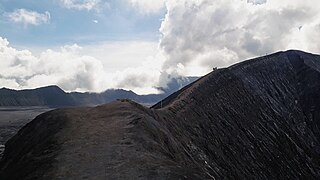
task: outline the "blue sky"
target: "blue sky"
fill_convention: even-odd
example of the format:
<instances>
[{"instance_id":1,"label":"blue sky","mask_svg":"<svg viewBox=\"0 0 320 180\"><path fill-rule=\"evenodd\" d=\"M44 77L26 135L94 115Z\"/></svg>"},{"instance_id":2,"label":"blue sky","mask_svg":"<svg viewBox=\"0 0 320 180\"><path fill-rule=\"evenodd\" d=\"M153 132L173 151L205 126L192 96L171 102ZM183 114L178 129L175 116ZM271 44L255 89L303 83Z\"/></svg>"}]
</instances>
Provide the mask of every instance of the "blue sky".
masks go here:
<instances>
[{"instance_id":1,"label":"blue sky","mask_svg":"<svg viewBox=\"0 0 320 180\"><path fill-rule=\"evenodd\" d=\"M48 0L44 1L34 0L0 0L0 87L18 89L33 88L50 85L57 85L67 91L81 91L100 92L110 88L122 88L132 90L140 94L155 93L161 93L154 87L165 86L172 76L201 76L211 71L213 67L225 67L247 59L279 51L291 49L297 49L320 54L320 5L317 0L208 0Z\"/></svg>"},{"instance_id":2,"label":"blue sky","mask_svg":"<svg viewBox=\"0 0 320 180\"><path fill-rule=\"evenodd\" d=\"M100 92L109 88L122 88L134 90L139 93L157 93L156 86L164 59L159 54L158 50L159 39L161 34L159 30L166 11L163 0L152 1L146 0L141 1L131 0L50 0L46 1L30 0L0 0L0 38L4 50L0 54L0 86L16 89L32 88L55 84L67 91L91 91ZM127 79L139 79L135 82L127 82Z\"/></svg>"},{"instance_id":3,"label":"blue sky","mask_svg":"<svg viewBox=\"0 0 320 180\"><path fill-rule=\"evenodd\" d=\"M82 43L80 44L93 43L98 41L133 40L142 40L158 41L159 37L160 20L165 14L164 9L152 14L142 14L133 7L125 0L109 1L105 4L99 5L100 9L82 10L65 8L59 0L38 1L36 0L1 0L0 11L2 15L0 23L0 34L10 40L11 44L26 46L26 45L39 46L55 46L68 43ZM40 25L35 26L33 25L13 22L6 18L6 14L18 9L24 9L41 13L50 12L50 22Z\"/></svg>"}]
</instances>

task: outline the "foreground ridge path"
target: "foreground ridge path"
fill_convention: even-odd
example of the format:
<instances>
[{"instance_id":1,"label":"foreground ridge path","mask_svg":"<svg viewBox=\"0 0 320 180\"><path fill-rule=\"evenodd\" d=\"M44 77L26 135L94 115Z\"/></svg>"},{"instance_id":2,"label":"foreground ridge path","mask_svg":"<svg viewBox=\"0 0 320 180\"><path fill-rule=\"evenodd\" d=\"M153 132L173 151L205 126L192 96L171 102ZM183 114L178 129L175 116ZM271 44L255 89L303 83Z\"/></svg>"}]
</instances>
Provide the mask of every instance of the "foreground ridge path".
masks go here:
<instances>
[{"instance_id":1,"label":"foreground ridge path","mask_svg":"<svg viewBox=\"0 0 320 180\"><path fill-rule=\"evenodd\" d=\"M129 100L120 100L101 106L90 108L79 108L59 109L42 114L20 130L18 134L7 142L3 158L0 162L0 179L320 179L320 56L298 51L285 51L243 62L227 68L216 70L170 96L150 109Z\"/></svg>"}]
</instances>

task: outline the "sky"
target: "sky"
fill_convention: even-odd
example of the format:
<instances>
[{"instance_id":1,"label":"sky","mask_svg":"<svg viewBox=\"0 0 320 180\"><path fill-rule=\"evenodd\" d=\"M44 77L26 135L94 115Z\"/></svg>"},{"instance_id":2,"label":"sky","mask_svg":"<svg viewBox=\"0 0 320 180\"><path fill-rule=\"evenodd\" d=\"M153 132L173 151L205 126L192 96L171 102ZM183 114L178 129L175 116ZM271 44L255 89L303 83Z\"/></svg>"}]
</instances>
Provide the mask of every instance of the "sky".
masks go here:
<instances>
[{"instance_id":1,"label":"sky","mask_svg":"<svg viewBox=\"0 0 320 180\"><path fill-rule=\"evenodd\" d=\"M226 67L235 63L251 58L283 50L296 49L314 53L320 53L320 6L317 0L218 0L48 0L44 1L32 0L0 0L0 86L15 89L24 89L40 87L50 85L57 85L66 91L78 91L101 92L110 88L122 88L132 90L140 94L159 93L156 87L165 85L172 77L181 76L201 76L211 71L213 67Z\"/></svg>"}]
</instances>

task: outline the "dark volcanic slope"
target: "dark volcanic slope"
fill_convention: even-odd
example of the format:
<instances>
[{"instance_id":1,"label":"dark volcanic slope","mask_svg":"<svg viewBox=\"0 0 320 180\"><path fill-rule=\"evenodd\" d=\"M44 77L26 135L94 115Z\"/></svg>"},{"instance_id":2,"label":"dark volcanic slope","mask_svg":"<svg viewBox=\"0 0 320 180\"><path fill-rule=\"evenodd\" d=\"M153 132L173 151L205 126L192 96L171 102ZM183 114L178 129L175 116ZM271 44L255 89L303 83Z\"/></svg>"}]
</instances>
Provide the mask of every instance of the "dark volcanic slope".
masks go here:
<instances>
[{"instance_id":1,"label":"dark volcanic slope","mask_svg":"<svg viewBox=\"0 0 320 180\"><path fill-rule=\"evenodd\" d=\"M165 154L155 152L165 152L157 141L159 137L167 138L157 121L150 115L151 111L146 109L140 105L130 102L119 102L121 101L94 108L87 108L60 110L49 112L39 116L33 121L21 130L18 135L11 139L6 145L5 155L1 164L0 179L100 179L136 179L141 178L153 179L180 178L180 174L193 176L188 170L179 168L179 164Z\"/></svg>"},{"instance_id":2,"label":"dark volcanic slope","mask_svg":"<svg viewBox=\"0 0 320 180\"><path fill-rule=\"evenodd\" d=\"M6 144L5 154L0 164L0 179L79 179L83 178L94 179L246 179L320 179L320 173L320 66L320 56L297 51L286 51L248 61L223 69L216 70L191 85L176 93L149 109L132 102L117 102L94 108L57 110L39 116L24 128Z\"/></svg>"}]
</instances>

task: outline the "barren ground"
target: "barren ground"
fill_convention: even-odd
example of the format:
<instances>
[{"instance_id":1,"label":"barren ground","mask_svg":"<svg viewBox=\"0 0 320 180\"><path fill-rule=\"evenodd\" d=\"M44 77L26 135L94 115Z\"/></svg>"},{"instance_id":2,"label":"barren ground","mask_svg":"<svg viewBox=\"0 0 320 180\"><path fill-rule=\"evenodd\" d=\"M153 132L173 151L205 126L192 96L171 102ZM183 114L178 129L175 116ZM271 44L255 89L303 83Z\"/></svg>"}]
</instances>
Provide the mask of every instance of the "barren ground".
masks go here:
<instances>
[{"instance_id":1,"label":"barren ground","mask_svg":"<svg viewBox=\"0 0 320 180\"><path fill-rule=\"evenodd\" d=\"M14 134L16 134L18 130L33 119L38 115L44 112L52 110L46 107L0 107L0 158L2 155L2 153L4 149L4 145L7 140L11 138Z\"/></svg>"}]
</instances>

